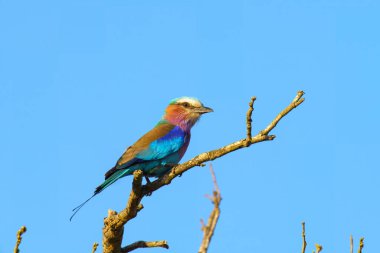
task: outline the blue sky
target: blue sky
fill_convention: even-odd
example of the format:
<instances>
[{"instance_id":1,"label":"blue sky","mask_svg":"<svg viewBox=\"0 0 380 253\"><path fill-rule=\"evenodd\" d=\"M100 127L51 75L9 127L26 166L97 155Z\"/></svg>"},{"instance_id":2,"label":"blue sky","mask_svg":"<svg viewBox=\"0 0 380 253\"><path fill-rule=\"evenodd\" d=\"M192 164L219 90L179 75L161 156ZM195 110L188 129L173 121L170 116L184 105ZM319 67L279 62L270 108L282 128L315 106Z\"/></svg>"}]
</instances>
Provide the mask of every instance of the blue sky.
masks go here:
<instances>
[{"instance_id":1,"label":"blue sky","mask_svg":"<svg viewBox=\"0 0 380 253\"><path fill-rule=\"evenodd\" d=\"M253 120L254 134L267 125L293 98L298 90L305 90L306 102L285 118L272 133L278 136L273 142L262 143L234 153L213 162L223 197L221 217L209 252L298 252L301 246L301 221L305 221L310 253L315 242L321 244L326 252L349 252L349 234L357 240L365 236L365 252L377 252L380 223L378 145L380 140L378 96L379 92L380 36L378 32L380 3L376 1L146 1L8 1L0 0L0 140L0 155L2 179L0 186L0 252L11 252L15 242L15 233L22 224L28 227L21 246L22 252L90 252L93 242L101 242L103 220L108 209L121 210L125 205L131 185L131 178L124 178L88 203L70 224L71 209L91 195L95 187L102 182L104 173L112 167L123 151L158 122L169 99L185 95L197 97L214 109L214 113L206 115L193 130L191 144L183 160L187 160L199 153L220 147L245 136L245 115L250 96L257 96ZM145 208L125 229L124 245L139 240L168 240L172 252L196 252L201 241L200 218L206 218L213 207L204 196L213 190L208 167L193 169L143 201ZM147 249L140 252L168 252L164 249Z\"/></svg>"}]
</instances>

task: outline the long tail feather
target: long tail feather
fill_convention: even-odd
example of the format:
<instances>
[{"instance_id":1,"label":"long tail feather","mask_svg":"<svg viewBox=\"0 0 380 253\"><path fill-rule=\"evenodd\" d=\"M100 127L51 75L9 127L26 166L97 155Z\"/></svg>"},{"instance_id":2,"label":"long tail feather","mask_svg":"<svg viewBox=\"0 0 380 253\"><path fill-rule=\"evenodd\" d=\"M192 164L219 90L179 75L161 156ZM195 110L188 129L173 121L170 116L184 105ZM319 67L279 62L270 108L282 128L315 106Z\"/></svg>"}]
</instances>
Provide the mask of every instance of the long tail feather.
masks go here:
<instances>
[{"instance_id":1,"label":"long tail feather","mask_svg":"<svg viewBox=\"0 0 380 253\"><path fill-rule=\"evenodd\" d=\"M81 208L90 200L98 193L94 193L92 196L78 206L73 209L72 211L74 212L70 218L70 222L72 219Z\"/></svg>"},{"instance_id":2,"label":"long tail feather","mask_svg":"<svg viewBox=\"0 0 380 253\"><path fill-rule=\"evenodd\" d=\"M112 184L120 178L131 173L131 171L127 169L125 170L115 171L111 176L100 185L96 188L94 194L89 198L78 206L72 210L74 212L70 218L70 222L72 219L81 208L96 195L103 191L106 188Z\"/></svg>"}]
</instances>

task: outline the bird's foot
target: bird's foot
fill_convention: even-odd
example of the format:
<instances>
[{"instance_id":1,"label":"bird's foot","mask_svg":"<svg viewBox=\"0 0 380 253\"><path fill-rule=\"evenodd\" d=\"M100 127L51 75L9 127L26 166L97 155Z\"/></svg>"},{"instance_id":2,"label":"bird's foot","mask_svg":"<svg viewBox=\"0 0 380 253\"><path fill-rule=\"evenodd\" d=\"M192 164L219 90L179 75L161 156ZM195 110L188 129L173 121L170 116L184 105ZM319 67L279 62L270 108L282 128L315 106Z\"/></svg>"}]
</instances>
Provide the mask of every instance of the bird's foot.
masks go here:
<instances>
[{"instance_id":1,"label":"bird's foot","mask_svg":"<svg viewBox=\"0 0 380 253\"><path fill-rule=\"evenodd\" d=\"M151 184L151 182L148 176L144 175L146 181L146 185L144 186L147 186L149 189L149 185ZM151 196L152 194L152 192L149 192L144 195L146 196Z\"/></svg>"}]
</instances>

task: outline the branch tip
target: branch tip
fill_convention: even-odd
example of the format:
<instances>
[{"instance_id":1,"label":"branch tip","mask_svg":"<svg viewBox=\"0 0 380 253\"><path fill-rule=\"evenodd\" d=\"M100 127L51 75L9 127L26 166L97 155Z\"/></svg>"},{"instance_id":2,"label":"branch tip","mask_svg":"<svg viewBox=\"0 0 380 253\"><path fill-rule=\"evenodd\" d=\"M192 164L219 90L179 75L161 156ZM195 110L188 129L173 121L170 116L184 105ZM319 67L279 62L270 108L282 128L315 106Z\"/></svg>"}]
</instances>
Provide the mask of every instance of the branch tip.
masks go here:
<instances>
[{"instance_id":1,"label":"branch tip","mask_svg":"<svg viewBox=\"0 0 380 253\"><path fill-rule=\"evenodd\" d=\"M321 252L323 248L322 245L316 244L315 245L316 249L316 253L317 253Z\"/></svg>"},{"instance_id":2,"label":"branch tip","mask_svg":"<svg viewBox=\"0 0 380 253\"><path fill-rule=\"evenodd\" d=\"M353 253L354 244L353 240L353 236L351 234L350 237L350 253Z\"/></svg>"},{"instance_id":3,"label":"branch tip","mask_svg":"<svg viewBox=\"0 0 380 253\"><path fill-rule=\"evenodd\" d=\"M305 92L301 90L297 92L297 96L295 98L293 102L295 102L299 100L301 99L299 98L302 98L305 93Z\"/></svg>"},{"instance_id":4,"label":"branch tip","mask_svg":"<svg viewBox=\"0 0 380 253\"><path fill-rule=\"evenodd\" d=\"M305 253L306 248L307 244L306 239L305 224L305 222L300 223L302 224L302 237L303 241L302 246L301 253Z\"/></svg>"},{"instance_id":5,"label":"branch tip","mask_svg":"<svg viewBox=\"0 0 380 253\"><path fill-rule=\"evenodd\" d=\"M17 235L17 239L16 244L14 249L14 253L18 253L20 252L19 249L19 245L20 245L22 240L22 236L27 230L28 229L24 226L23 226L18 230Z\"/></svg>"},{"instance_id":6,"label":"branch tip","mask_svg":"<svg viewBox=\"0 0 380 253\"><path fill-rule=\"evenodd\" d=\"M271 130L279 123L279 121L291 111L300 105L304 100L304 98L301 99L301 98L304 94L304 92L299 90L296 96L293 100L284 110L280 112L272 122L263 130L258 133L261 135L268 135Z\"/></svg>"},{"instance_id":7,"label":"branch tip","mask_svg":"<svg viewBox=\"0 0 380 253\"><path fill-rule=\"evenodd\" d=\"M364 237L362 237L361 239L360 237L359 246L358 253L362 253L362 250L364 246Z\"/></svg>"},{"instance_id":8,"label":"branch tip","mask_svg":"<svg viewBox=\"0 0 380 253\"><path fill-rule=\"evenodd\" d=\"M169 249L169 245L168 245L167 241L163 240L164 241L154 241L150 242L142 241L138 241L127 246L122 248L121 251L123 253L131 252L132 251L139 248L148 248L159 247L167 249Z\"/></svg>"},{"instance_id":9,"label":"branch tip","mask_svg":"<svg viewBox=\"0 0 380 253\"><path fill-rule=\"evenodd\" d=\"M249 108L247 112L246 118L247 134L246 141L247 139L247 146L251 145L249 143L252 137L251 133L252 113L254 109L254 107L253 106L256 99L256 97L251 97L251 99L249 103Z\"/></svg>"},{"instance_id":10,"label":"branch tip","mask_svg":"<svg viewBox=\"0 0 380 253\"><path fill-rule=\"evenodd\" d=\"M93 245L92 252L93 253L95 253L99 244L95 242Z\"/></svg>"}]
</instances>

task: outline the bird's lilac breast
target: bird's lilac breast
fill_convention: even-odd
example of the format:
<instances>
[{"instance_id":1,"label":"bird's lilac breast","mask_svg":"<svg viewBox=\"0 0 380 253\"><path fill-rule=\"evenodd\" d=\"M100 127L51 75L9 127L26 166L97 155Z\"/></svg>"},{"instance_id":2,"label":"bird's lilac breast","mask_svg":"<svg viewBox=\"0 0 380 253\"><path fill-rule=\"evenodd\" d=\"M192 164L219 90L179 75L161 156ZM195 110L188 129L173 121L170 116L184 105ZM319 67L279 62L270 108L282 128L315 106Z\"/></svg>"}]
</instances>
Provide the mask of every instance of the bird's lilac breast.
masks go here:
<instances>
[{"instance_id":1,"label":"bird's lilac breast","mask_svg":"<svg viewBox=\"0 0 380 253\"><path fill-rule=\"evenodd\" d=\"M179 150L179 161L182 158L187 150L188 146L190 142L190 139L191 135L189 131L185 136L184 138L184 142L182 146Z\"/></svg>"}]
</instances>

